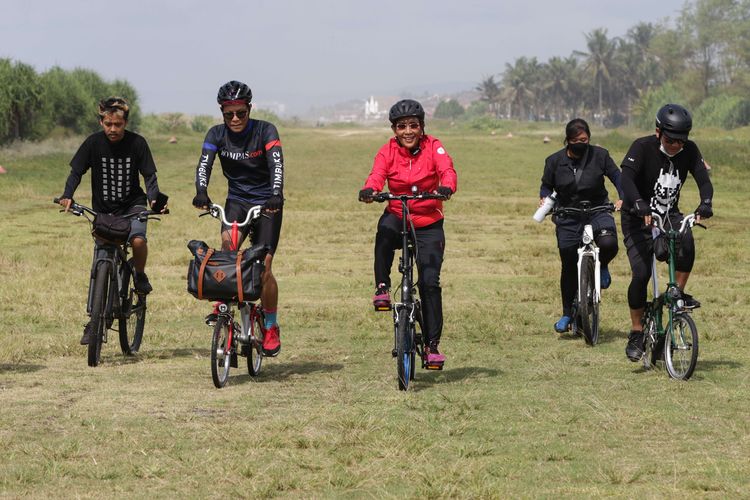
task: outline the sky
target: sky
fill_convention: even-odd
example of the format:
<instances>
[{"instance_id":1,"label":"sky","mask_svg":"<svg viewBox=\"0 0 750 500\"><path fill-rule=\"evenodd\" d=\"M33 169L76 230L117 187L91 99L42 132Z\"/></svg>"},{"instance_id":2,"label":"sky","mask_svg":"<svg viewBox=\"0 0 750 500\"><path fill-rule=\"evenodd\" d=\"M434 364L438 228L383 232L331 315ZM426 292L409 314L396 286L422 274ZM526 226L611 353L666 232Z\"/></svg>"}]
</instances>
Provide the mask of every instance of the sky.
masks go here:
<instances>
[{"instance_id":1,"label":"sky","mask_svg":"<svg viewBox=\"0 0 750 500\"><path fill-rule=\"evenodd\" d=\"M233 79L244 81L252 88L256 107L283 102L287 115L305 115L311 108L374 95L396 95L403 92L441 92L473 88L486 76L499 74L518 57L536 57L541 63L554 56L568 56L575 50L585 50L585 34L597 28L606 28L610 37L621 36L637 23L673 20L679 16L686 0L531 0L521 1L431 0L351 0L136 0L117 2L105 0L2 0L0 15L0 56L33 65L39 73L55 65L69 70L78 67L94 70L106 80L126 79L137 89L142 110L147 113L176 112L219 115L215 97L220 84Z\"/></svg>"}]
</instances>

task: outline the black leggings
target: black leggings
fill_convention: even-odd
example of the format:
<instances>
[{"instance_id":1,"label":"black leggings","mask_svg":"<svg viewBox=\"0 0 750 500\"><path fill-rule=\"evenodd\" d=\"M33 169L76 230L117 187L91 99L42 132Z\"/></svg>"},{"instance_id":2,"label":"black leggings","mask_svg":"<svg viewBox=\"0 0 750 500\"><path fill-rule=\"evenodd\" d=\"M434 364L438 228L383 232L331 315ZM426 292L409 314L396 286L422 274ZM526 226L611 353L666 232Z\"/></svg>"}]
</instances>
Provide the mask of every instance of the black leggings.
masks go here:
<instances>
[{"instance_id":1,"label":"black leggings","mask_svg":"<svg viewBox=\"0 0 750 500\"><path fill-rule=\"evenodd\" d=\"M644 225L642 219L636 219L622 215L622 227L626 249L632 272L631 281L628 290L628 304L631 309L640 309L646 306L648 284L652 273L653 251L653 243L651 230ZM676 262L676 270L680 272L691 272L695 257L695 248L692 232L689 228L683 235L680 241ZM682 218L682 214L670 214L670 220L678 228Z\"/></svg>"},{"instance_id":2,"label":"black leggings","mask_svg":"<svg viewBox=\"0 0 750 500\"><path fill-rule=\"evenodd\" d=\"M560 285L563 309L563 315L572 316L572 305L578 289L578 277L577 272L578 252L577 254L578 245L570 247L560 248L559 251L562 264L560 280ZM595 237L595 241L599 249L599 256L602 267L606 267L614 258L618 252L618 246L616 233L608 229L598 231Z\"/></svg>"},{"instance_id":3,"label":"black leggings","mask_svg":"<svg viewBox=\"0 0 750 500\"><path fill-rule=\"evenodd\" d=\"M418 253L417 267L418 271L418 287L422 305L423 327L428 343L439 342L443 328L442 300L440 282L440 275L445 246L445 239L442 219L433 224L415 229L416 234ZM378 223L375 245L374 269L376 286L383 283L390 288L391 284L390 273L394 258L394 251L402 247L401 224L401 219L386 211L381 217Z\"/></svg>"}]
</instances>

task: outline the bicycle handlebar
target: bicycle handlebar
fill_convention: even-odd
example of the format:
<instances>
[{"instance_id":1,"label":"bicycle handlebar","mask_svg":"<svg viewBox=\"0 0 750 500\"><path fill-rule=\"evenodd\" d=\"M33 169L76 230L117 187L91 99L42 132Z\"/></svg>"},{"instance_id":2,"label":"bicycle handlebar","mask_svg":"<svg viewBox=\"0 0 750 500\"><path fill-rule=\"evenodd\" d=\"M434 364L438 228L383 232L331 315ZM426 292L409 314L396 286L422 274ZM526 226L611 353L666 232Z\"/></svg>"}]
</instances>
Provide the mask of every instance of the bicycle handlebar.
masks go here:
<instances>
[{"instance_id":1,"label":"bicycle handlebar","mask_svg":"<svg viewBox=\"0 0 750 500\"><path fill-rule=\"evenodd\" d=\"M167 209L163 212L155 212L151 210L146 210L129 214L121 215L124 218L136 218L141 221L148 219L154 219L158 220L158 218L152 216L169 214L169 209ZM96 217L97 213L93 209L75 202L71 202L69 211L76 216L80 216L86 213ZM60 205L59 204L60 198L53 198L53 203Z\"/></svg>"},{"instance_id":2,"label":"bicycle handlebar","mask_svg":"<svg viewBox=\"0 0 750 500\"><path fill-rule=\"evenodd\" d=\"M220 220L227 226L231 226L234 222L227 221L224 208L220 205L212 203L207 211L200 214L199 217L202 217L208 215ZM243 222L237 222L237 227L241 227L245 226L257 218L261 215L262 205L255 205L249 209L246 218Z\"/></svg>"},{"instance_id":3,"label":"bicycle handlebar","mask_svg":"<svg viewBox=\"0 0 750 500\"><path fill-rule=\"evenodd\" d=\"M695 220L696 218L695 214L687 214L683 219L680 225L678 232L682 234L686 231L688 227L692 227L696 224ZM652 225L659 230L666 233L664 226L664 219L660 215L656 213L652 213Z\"/></svg>"},{"instance_id":4,"label":"bicycle handlebar","mask_svg":"<svg viewBox=\"0 0 750 500\"><path fill-rule=\"evenodd\" d=\"M424 192L415 194L408 194L398 195L388 192L382 192L377 194L373 195L372 199L376 202L383 202L393 200L400 200L404 201L408 200L431 199L447 200L447 197L442 195L428 192Z\"/></svg>"}]
</instances>

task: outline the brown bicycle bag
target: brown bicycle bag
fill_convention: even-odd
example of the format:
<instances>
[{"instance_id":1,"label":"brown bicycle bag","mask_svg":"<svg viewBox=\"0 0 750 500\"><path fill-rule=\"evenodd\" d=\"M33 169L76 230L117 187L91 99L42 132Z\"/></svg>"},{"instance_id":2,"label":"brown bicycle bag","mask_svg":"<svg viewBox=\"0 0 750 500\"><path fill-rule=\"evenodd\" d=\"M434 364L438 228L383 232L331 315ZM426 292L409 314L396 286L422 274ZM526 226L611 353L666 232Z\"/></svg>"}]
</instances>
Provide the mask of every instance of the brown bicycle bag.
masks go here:
<instances>
[{"instance_id":1,"label":"brown bicycle bag","mask_svg":"<svg viewBox=\"0 0 750 500\"><path fill-rule=\"evenodd\" d=\"M192 295L200 300L221 301L253 301L260 298L262 287L262 274L265 268L264 260L268 250L266 246L257 246L247 249L236 251L222 251L211 248L203 241L192 240L187 244L194 258L189 264L187 278L187 291Z\"/></svg>"}]
</instances>

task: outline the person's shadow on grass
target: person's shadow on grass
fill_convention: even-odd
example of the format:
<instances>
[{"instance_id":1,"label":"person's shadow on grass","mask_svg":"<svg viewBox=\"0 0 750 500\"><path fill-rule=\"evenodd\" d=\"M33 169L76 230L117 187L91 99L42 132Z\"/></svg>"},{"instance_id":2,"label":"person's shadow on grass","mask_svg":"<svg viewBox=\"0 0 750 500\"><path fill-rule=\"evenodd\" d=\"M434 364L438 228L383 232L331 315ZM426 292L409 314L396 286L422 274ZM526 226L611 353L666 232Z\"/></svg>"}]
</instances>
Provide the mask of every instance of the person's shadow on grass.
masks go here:
<instances>
[{"instance_id":1,"label":"person's shadow on grass","mask_svg":"<svg viewBox=\"0 0 750 500\"><path fill-rule=\"evenodd\" d=\"M5 364L0 364L0 373L30 373L38 371L47 368L44 365L19 363L15 364L7 363Z\"/></svg>"},{"instance_id":2,"label":"person's shadow on grass","mask_svg":"<svg viewBox=\"0 0 750 500\"><path fill-rule=\"evenodd\" d=\"M412 380L409 385L409 390L419 391L437 385L452 383L468 380L477 380L497 377L503 373L499 370L485 367L467 366L450 369L436 370L427 370L418 368L416 373L415 380Z\"/></svg>"},{"instance_id":3,"label":"person's shadow on grass","mask_svg":"<svg viewBox=\"0 0 750 500\"><path fill-rule=\"evenodd\" d=\"M305 376L317 373L330 373L343 369L344 365L339 363L330 363L318 361L300 361L296 360L286 361L283 360L279 363L269 362L268 358L264 359L260 374L257 376L253 377L248 374L244 357L239 360L239 368L232 370L241 370L236 377L232 377L232 384L239 384L251 382L255 382L259 383L266 382L282 381L297 376Z\"/></svg>"}]
</instances>

